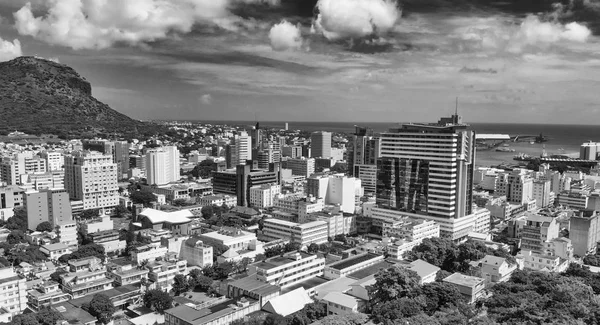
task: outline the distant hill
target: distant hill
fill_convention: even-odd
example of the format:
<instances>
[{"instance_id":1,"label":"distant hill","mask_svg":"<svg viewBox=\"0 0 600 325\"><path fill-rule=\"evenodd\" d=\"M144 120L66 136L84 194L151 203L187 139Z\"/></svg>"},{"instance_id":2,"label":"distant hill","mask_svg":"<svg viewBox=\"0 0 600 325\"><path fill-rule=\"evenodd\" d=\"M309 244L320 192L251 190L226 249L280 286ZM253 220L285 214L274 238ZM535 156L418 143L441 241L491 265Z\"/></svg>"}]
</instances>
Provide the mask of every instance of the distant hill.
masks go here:
<instances>
[{"instance_id":1,"label":"distant hill","mask_svg":"<svg viewBox=\"0 0 600 325\"><path fill-rule=\"evenodd\" d=\"M63 137L80 137L117 134L126 137L133 137L153 134L159 131L162 127L149 123L138 121L116 111L93 97L91 84L70 67L44 59L32 57L20 57L13 60L0 63L0 135L17 130L32 134L54 134Z\"/></svg>"}]
</instances>

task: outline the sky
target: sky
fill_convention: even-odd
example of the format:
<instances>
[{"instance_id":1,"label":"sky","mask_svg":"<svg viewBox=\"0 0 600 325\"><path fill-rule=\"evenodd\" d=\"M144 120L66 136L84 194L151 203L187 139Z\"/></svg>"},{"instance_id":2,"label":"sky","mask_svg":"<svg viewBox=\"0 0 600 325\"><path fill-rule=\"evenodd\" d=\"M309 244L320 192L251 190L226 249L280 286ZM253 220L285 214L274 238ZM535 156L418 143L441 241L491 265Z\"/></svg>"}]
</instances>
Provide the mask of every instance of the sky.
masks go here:
<instances>
[{"instance_id":1,"label":"sky","mask_svg":"<svg viewBox=\"0 0 600 325\"><path fill-rule=\"evenodd\" d=\"M92 84L94 96L116 110L138 119L225 120L299 121L388 122L434 121L454 111L457 96L460 115L469 122L516 123L594 124L600 108L600 0L497 0L172 0L0 0L0 62L22 55L48 58L73 67Z\"/></svg>"}]
</instances>

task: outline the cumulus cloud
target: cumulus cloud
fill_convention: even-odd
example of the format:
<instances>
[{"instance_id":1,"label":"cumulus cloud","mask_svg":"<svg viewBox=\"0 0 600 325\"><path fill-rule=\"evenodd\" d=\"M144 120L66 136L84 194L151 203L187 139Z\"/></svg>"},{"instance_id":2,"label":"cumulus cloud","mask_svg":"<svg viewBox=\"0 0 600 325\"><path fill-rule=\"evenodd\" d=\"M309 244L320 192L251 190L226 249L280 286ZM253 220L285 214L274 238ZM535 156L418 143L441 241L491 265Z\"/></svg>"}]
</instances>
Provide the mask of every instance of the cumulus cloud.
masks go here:
<instances>
[{"instance_id":1,"label":"cumulus cloud","mask_svg":"<svg viewBox=\"0 0 600 325\"><path fill-rule=\"evenodd\" d=\"M282 51L287 50L300 49L302 45L303 41L300 28L296 26L285 20L275 25L270 29L269 38L271 43L271 47L276 51Z\"/></svg>"},{"instance_id":2,"label":"cumulus cloud","mask_svg":"<svg viewBox=\"0 0 600 325\"><path fill-rule=\"evenodd\" d=\"M11 42L0 38L0 62L8 61L20 56L22 56L22 52L20 40L16 39Z\"/></svg>"},{"instance_id":3,"label":"cumulus cloud","mask_svg":"<svg viewBox=\"0 0 600 325\"><path fill-rule=\"evenodd\" d=\"M205 94L201 96L200 100L203 104L208 105L210 105L212 102L212 96L209 94Z\"/></svg>"},{"instance_id":4,"label":"cumulus cloud","mask_svg":"<svg viewBox=\"0 0 600 325\"><path fill-rule=\"evenodd\" d=\"M467 42L466 45L481 50L489 50L493 51L500 50L514 53L518 53L522 52L528 48L543 48L559 42L577 42L581 43L586 42L592 33L589 28L576 22L572 22L567 24L562 24L557 21L542 21L538 16L530 15L525 18L521 23L517 25L496 19L489 19L482 22L478 25L459 29L458 34L462 40Z\"/></svg>"},{"instance_id":5,"label":"cumulus cloud","mask_svg":"<svg viewBox=\"0 0 600 325\"><path fill-rule=\"evenodd\" d=\"M384 33L392 29L401 15L396 0L318 0L317 7L319 13L313 25L313 30L322 34L328 39L332 40L353 38L357 38Z\"/></svg>"},{"instance_id":6,"label":"cumulus cloud","mask_svg":"<svg viewBox=\"0 0 600 325\"><path fill-rule=\"evenodd\" d=\"M196 23L226 24L228 17L234 17L227 9L237 3L257 3L278 4L275 0L145 0L110 1L102 0L49 0L47 4L47 13L43 16L36 17L29 3L13 14L15 19L15 25L20 35L28 35L49 43L70 47L74 49L101 49L110 47L117 43L136 44L158 40L168 37L172 33L188 33Z\"/></svg>"}]
</instances>

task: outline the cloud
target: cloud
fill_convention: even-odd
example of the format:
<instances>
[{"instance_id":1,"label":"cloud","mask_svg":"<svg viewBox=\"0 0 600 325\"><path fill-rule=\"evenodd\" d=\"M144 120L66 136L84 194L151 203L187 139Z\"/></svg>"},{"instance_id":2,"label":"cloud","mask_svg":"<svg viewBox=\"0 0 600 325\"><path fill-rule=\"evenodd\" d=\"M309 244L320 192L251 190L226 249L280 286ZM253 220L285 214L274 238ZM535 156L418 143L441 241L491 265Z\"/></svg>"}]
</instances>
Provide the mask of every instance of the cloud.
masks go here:
<instances>
[{"instance_id":1,"label":"cloud","mask_svg":"<svg viewBox=\"0 0 600 325\"><path fill-rule=\"evenodd\" d=\"M13 59L22 55L21 42L17 39L13 40L13 42L7 41L0 38L0 62L8 61Z\"/></svg>"},{"instance_id":2,"label":"cloud","mask_svg":"<svg viewBox=\"0 0 600 325\"><path fill-rule=\"evenodd\" d=\"M75 49L104 49L119 43L134 45L166 38L174 33L189 33L195 24L202 23L220 25L230 24L229 18L239 18L229 13L229 8L239 3L264 3L275 6L279 1L269 0L180 0L176 1L158 0L137 0L117 1L95 0L49 0L47 5L48 11L44 16L36 17L29 3L13 14L15 19L15 25L20 35L28 35L51 44L66 46Z\"/></svg>"},{"instance_id":3,"label":"cloud","mask_svg":"<svg viewBox=\"0 0 600 325\"><path fill-rule=\"evenodd\" d=\"M498 70L490 68L489 69L485 69L474 67L472 68L470 67L465 66L458 71L461 73L482 73L497 74L498 72Z\"/></svg>"},{"instance_id":4,"label":"cloud","mask_svg":"<svg viewBox=\"0 0 600 325\"><path fill-rule=\"evenodd\" d=\"M328 40L333 40L353 38L358 38L373 35L379 35L392 29L401 15L396 0L319 0L316 7L319 13L313 25L314 32L322 33Z\"/></svg>"},{"instance_id":5,"label":"cloud","mask_svg":"<svg viewBox=\"0 0 600 325\"><path fill-rule=\"evenodd\" d=\"M576 22L571 22L566 24L562 24L557 21L541 21L539 16L529 15L518 24L516 24L512 21L506 21L496 17L483 19L472 25L457 29L456 33L463 42L459 44L461 50L469 49L473 50L496 51L505 51L513 53L520 53L532 48L545 48L550 45L562 42L573 42L582 43L586 42L591 35L591 31L587 27Z\"/></svg>"},{"instance_id":6,"label":"cloud","mask_svg":"<svg viewBox=\"0 0 600 325\"><path fill-rule=\"evenodd\" d=\"M275 25L271 28L269 33L269 37L271 44L272 49L276 51L292 50L301 48L303 41L300 28L296 26L285 20Z\"/></svg>"},{"instance_id":7,"label":"cloud","mask_svg":"<svg viewBox=\"0 0 600 325\"><path fill-rule=\"evenodd\" d=\"M208 105L210 105L212 102L212 96L209 94L205 94L201 96L200 100L203 104Z\"/></svg>"}]
</instances>

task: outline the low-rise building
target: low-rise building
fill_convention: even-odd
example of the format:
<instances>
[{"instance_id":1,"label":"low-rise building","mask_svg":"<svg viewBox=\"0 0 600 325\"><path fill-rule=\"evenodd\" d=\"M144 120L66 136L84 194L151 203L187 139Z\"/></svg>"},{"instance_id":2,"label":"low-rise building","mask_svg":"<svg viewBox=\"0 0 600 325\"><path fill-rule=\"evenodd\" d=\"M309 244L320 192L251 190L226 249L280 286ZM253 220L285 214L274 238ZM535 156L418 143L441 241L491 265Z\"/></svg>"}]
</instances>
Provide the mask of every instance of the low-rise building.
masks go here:
<instances>
[{"instance_id":1,"label":"low-rise building","mask_svg":"<svg viewBox=\"0 0 600 325\"><path fill-rule=\"evenodd\" d=\"M319 244L327 242L328 238L328 224L323 221L314 221L302 224L281 220L274 218L269 218L264 220L263 225L263 236L270 240L283 239L287 239L304 247L314 243Z\"/></svg>"},{"instance_id":2,"label":"low-rise building","mask_svg":"<svg viewBox=\"0 0 600 325\"><path fill-rule=\"evenodd\" d=\"M483 296L485 287L485 279L477 277L465 275L457 272L443 279L444 282L449 283L455 286L458 290L466 299L468 303L474 303L478 299Z\"/></svg>"},{"instance_id":3,"label":"low-rise building","mask_svg":"<svg viewBox=\"0 0 600 325\"><path fill-rule=\"evenodd\" d=\"M508 281L513 272L519 267L516 263L511 264L504 258L491 255L486 255L481 261L481 274L484 279L489 283L495 283Z\"/></svg>"},{"instance_id":4,"label":"low-rise building","mask_svg":"<svg viewBox=\"0 0 600 325\"><path fill-rule=\"evenodd\" d=\"M323 271L325 266L325 259L299 251L300 252L291 252L284 255L270 258L264 261L252 264L248 266L248 274L256 274L256 278L260 281L285 288L308 279L323 275Z\"/></svg>"},{"instance_id":5,"label":"low-rise building","mask_svg":"<svg viewBox=\"0 0 600 325\"><path fill-rule=\"evenodd\" d=\"M253 259L256 255L264 253L263 243L257 240L256 234L229 227L224 227L218 231L211 232L197 235L204 244L212 246L224 246L229 249L225 252L228 255L220 259L222 261L233 261L240 260L246 257Z\"/></svg>"},{"instance_id":6,"label":"low-rise building","mask_svg":"<svg viewBox=\"0 0 600 325\"><path fill-rule=\"evenodd\" d=\"M69 273L61 274L61 282L63 291L71 295L74 299L82 297L87 295L92 294L112 288L112 280L106 277L106 272L105 268L102 264L101 260L96 257L89 257L76 260L69 261Z\"/></svg>"},{"instance_id":7,"label":"low-rise building","mask_svg":"<svg viewBox=\"0 0 600 325\"><path fill-rule=\"evenodd\" d=\"M259 302L251 298L244 297L237 299L227 300L221 303L201 309L197 309L184 304L165 311L165 325L216 325L229 324L235 320L242 319L249 314L260 310L261 306Z\"/></svg>"},{"instance_id":8,"label":"low-rise building","mask_svg":"<svg viewBox=\"0 0 600 325\"><path fill-rule=\"evenodd\" d=\"M173 260L169 260L155 261L147 264L146 267L149 271L148 275L148 279L151 283L151 287L168 291L171 290L174 280L175 276L179 274L183 275L187 274L187 261L183 260Z\"/></svg>"},{"instance_id":9,"label":"low-rise building","mask_svg":"<svg viewBox=\"0 0 600 325\"><path fill-rule=\"evenodd\" d=\"M147 268L140 267L136 264L130 263L114 264L116 263L109 263L107 267L107 271L106 275L113 280L114 286L122 286L135 284L140 283L143 279L147 279L149 271Z\"/></svg>"},{"instance_id":10,"label":"low-rise building","mask_svg":"<svg viewBox=\"0 0 600 325\"><path fill-rule=\"evenodd\" d=\"M196 237L192 237L188 239L181 245L180 258L187 261L189 266L197 266L202 267L209 266L213 264L213 247L209 245L204 244L200 238Z\"/></svg>"},{"instance_id":11,"label":"low-rise building","mask_svg":"<svg viewBox=\"0 0 600 325\"><path fill-rule=\"evenodd\" d=\"M261 306L263 306L270 300L280 295L281 289L279 286L274 285L258 280L256 277L248 276L229 283L227 290L227 297L234 298L245 296L258 300Z\"/></svg>"},{"instance_id":12,"label":"low-rise building","mask_svg":"<svg viewBox=\"0 0 600 325\"><path fill-rule=\"evenodd\" d=\"M148 261L150 262L155 261L158 257L162 258L167 254L168 250L166 247L161 247L159 243L154 243L146 245L137 247L130 251L131 260L139 265L144 261Z\"/></svg>"},{"instance_id":13,"label":"low-rise building","mask_svg":"<svg viewBox=\"0 0 600 325\"><path fill-rule=\"evenodd\" d=\"M274 198L281 193L281 185L277 184L263 184L254 186L249 189L250 197L250 206L262 209L274 206Z\"/></svg>"},{"instance_id":14,"label":"low-rise building","mask_svg":"<svg viewBox=\"0 0 600 325\"><path fill-rule=\"evenodd\" d=\"M365 253L363 254L357 255L325 266L324 271L324 277L328 279L335 279L350 274L378 263L384 260L384 256L376 254L369 253Z\"/></svg>"},{"instance_id":15,"label":"low-rise building","mask_svg":"<svg viewBox=\"0 0 600 325\"><path fill-rule=\"evenodd\" d=\"M43 282L33 287L33 289L27 291L27 306L35 312L39 312L43 308L66 301L72 299L71 295L62 291L59 287L58 283L54 281L46 281L48 282Z\"/></svg>"},{"instance_id":16,"label":"low-rise building","mask_svg":"<svg viewBox=\"0 0 600 325\"><path fill-rule=\"evenodd\" d=\"M425 261L420 259L413 261L407 265L401 265L404 267L417 273L420 279L418 284L422 285L427 283L431 283L435 281L438 271L440 271L440 268Z\"/></svg>"},{"instance_id":17,"label":"low-rise building","mask_svg":"<svg viewBox=\"0 0 600 325\"><path fill-rule=\"evenodd\" d=\"M203 206L214 206L212 205L222 206L224 205L230 207L236 206L237 202L237 198L233 195L221 194L214 195L209 195L201 197L197 199L197 203Z\"/></svg>"},{"instance_id":18,"label":"low-rise building","mask_svg":"<svg viewBox=\"0 0 600 325\"><path fill-rule=\"evenodd\" d=\"M327 315L342 315L348 313L358 313L361 307L365 306L364 301L356 297L346 294L339 292L329 292L322 300L327 306Z\"/></svg>"},{"instance_id":19,"label":"low-rise building","mask_svg":"<svg viewBox=\"0 0 600 325\"><path fill-rule=\"evenodd\" d=\"M62 256L67 254L71 254L72 252L70 248L70 247L65 244L61 243L54 243L56 244L51 244L45 245L40 247L39 250L48 257L48 259L55 261Z\"/></svg>"}]
</instances>

